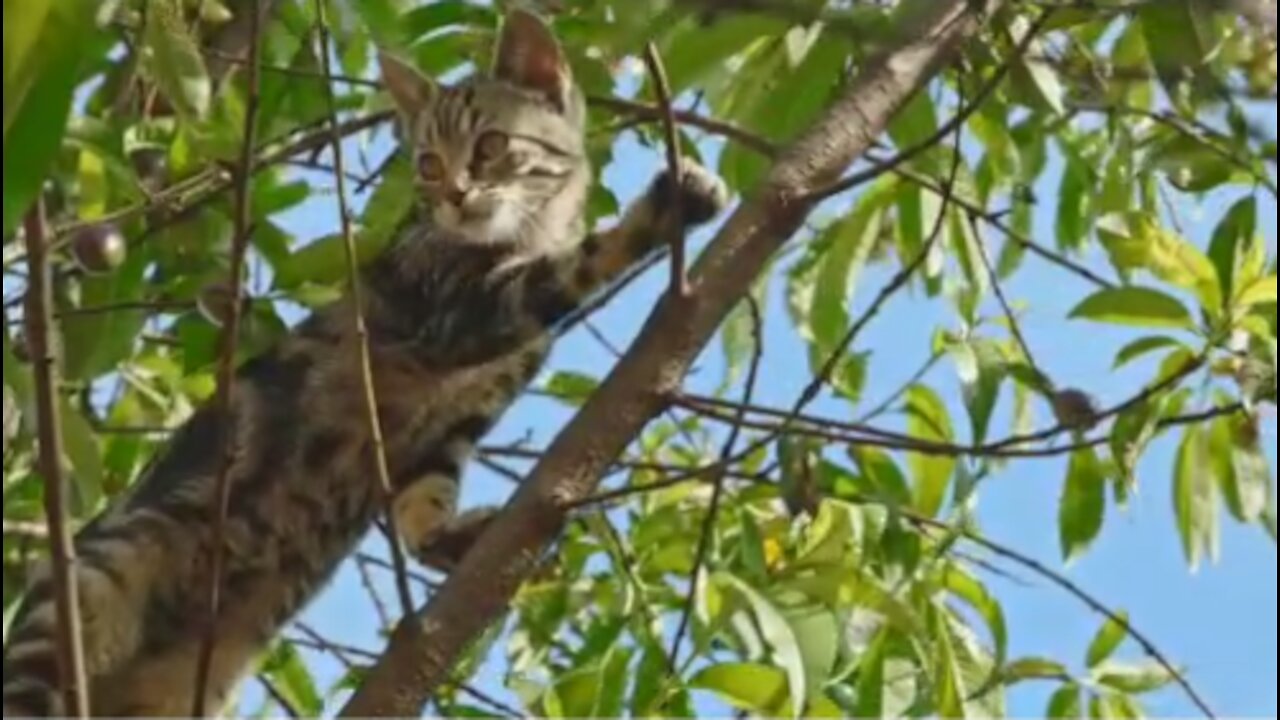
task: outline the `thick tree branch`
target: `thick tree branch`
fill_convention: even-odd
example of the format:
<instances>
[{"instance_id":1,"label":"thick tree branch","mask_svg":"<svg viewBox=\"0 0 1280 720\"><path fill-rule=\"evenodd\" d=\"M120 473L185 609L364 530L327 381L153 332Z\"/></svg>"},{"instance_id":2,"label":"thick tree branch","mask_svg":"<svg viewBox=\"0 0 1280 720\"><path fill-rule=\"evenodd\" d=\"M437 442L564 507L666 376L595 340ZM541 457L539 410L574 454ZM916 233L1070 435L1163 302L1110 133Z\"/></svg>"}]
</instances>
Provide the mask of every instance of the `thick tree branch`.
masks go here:
<instances>
[{"instance_id":1,"label":"thick tree branch","mask_svg":"<svg viewBox=\"0 0 1280 720\"><path fill-rule=\"evenodd\" d=\"M435 691L448 680L452 665L471 641L505 613L511 598L564 526L567 506L591 494L605 470L663 407L665 397L678 388L693 361L774 254L802 224L812 206L799 201L805 194L836 180L855 159L869 149L901 107L949 61L960 44L978 32L983 10L992 11L1001 4L996 0L978 7L970 0L937 0L914 17L899 47L869 62L849 91L779 159L758 195L737 209L692 272L694 294L688 298L666 297L616 370L557 440L509 505L419 617L408 619L394 632L388 650L343 712L348 716L416 716Z\"/></svg>"}]
</instances>

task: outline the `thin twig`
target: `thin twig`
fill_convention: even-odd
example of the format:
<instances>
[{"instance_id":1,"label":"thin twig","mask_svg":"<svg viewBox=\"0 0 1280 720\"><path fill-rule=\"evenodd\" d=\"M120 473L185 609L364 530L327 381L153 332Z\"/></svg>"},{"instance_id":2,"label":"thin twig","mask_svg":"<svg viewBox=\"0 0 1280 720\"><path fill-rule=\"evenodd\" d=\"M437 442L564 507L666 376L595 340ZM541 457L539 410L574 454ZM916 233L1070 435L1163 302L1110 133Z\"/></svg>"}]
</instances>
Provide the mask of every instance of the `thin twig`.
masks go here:
<instances>
[{"instance_id":1,"label":"thin twig","mask_svg":"<svg viewBox=\"0 0 1280 720\"><path fill-rule=\"evenodd\" d=\"M856 421L858 425L868 425L881 417L892 409L895 404L907 394L910 390L921 382L934 369L945 355L935 352L929 358L913 375L883 401L865 414Z\"/></svg>"},{"instance_id":2,"label":"thin twig","mask_svg":"<svg viewBox=\"0 0 1280 720\"><path fill-rule=\"evenodd\" d=\"M776 157L780 151L776 145L763 137L741 127L725 122L715 120L692 112L673 110L675 120L682 125L695 127L708 133L727 138L767 158ZM625 99L607 96L592 95L588 97L588 103L592 106L631 116L645 122L662 122L665 114L661 108Z\"/></svg>"},{"instance_id":3,"label":"thin twig","mask_svg":"<svg viewBox=\"0 0 1280 720\"><path fill-rule=\"evenodd\" d=\"M375 584L366 560L358 556L355 563L361 580L361 584L374 607L380 623L379 627L383 629L390 627L392 619L388 610Z\"/></svg>"},{"instance_id":4,"label":"thin twig","mask_svg":"<svg viewBox=\"0 0 1280 720\"><path fill-rule=\"evenodd\" d=\"M36 397L37 433L39 449L39 468L44 480L44 504L47 526L50 531L53 581L58 622L56 630L58 666L65 713L78 718L87 717L90 709L81 627L81 618L75 567L75 552L67 515L67 484L62 464L63 442L57 391L59 374L52 316L53 298L52 275L49 253L50 247L43 200L39 198L25 220L28 273L26 320L28 349L31 354Z\"/></svg>"},{"instance_id":5,"label":"thin twig","mask_svg":"<svg viewBox=\"0 0 1280 720\"><path fill-rule=\"evenodd\" d=\"M680 650L692 620L699 584L699 579L707 560L726 484L726 474L724 469L732 456L743 428L743 422L746 418L746 409L753 401L764 351L763 322L760 307L754 296L749 293L745 299L752 319L754 350L743 392L743 401L737 417L737 422L733 424L721 452L720 461L722 468L715 476L712 497L702 526L691 576L690 585L680 622L672 643L668 661L668 673L674 675L677 670Z\"/></svg>"},{"instance_id":6,"label":"thin twig","mask_svg":"<svg viewBox=\"0 0 1280 720\"><path fill-rule=\"evenodd\" d=\"M1096 287L1104 289L1114 289L1117 284L1106 279L1084 266L1066 257L1047 248L1010 226L999 214L990 212L977 203L966 198L958 192L952 195L952 202L959 208L978 217L983 223L999 231L1010 240L1032 254L1077 276ZM940 197L945 194L945 189L931 178L908 168L900 168L894 172L901 177Z\"/></svg>"},{"instance_id":7,"label":"thin twig","mask_svg":"<svg viewBox=\"0 0 1280 720\"><path fill-rule=\"evenodd\" d=\"M358 553L356 556L357 560L370 566L394 573L396 569L392 563L372 555L365 553ZM411 571L406 572L407 579L419 585L424 589L428 591L433 591L438 590L440 584L424 575Z\"/></svg>"},{"instance_id":8,"label":"thin twig","mask_svg":"<svg viewBox=\"0 0 1280 720\"><path fill-rule=\"evenodd\" d=\"M888 301L907 286L918 271L924 267L943 234L948 214L951 208L960 169L963 164L962 140L963 124L952 127L955 137L950 173L942 193L942 202L932 231L917 256L910 262L884 287L861 317L853 324L840 341L811 383L803 390L796 403L793 414L798 415L817 397L822 387L828 382L846 353L862 332L879 314Z\"/></svg>"},{"instance_id":9,"label":"thin twig","mask_svg":"<svg viewBox=\"0 0 1280 720\"><path fill-rule=\"evenodd\" d=\"M504 713L508 718L525 718L526 714L508 704L503 702L483 691L469 684L462 683L455 686L458 691L474 700L484 703L492 708Z\"/></svg>"},{"instance_id":10,"label":"thin twig","mask_svg":"<svg viewBox=\"0 0 1280 720\"><path fill-rule=\"evenodd\" d=\"M1037 361L1031 347L1022 330L1020 322L1004 290L1002 281L991 258L984 238L976 218L973 214L968 214L968 221L978 247L980 257L994 292L1006 318L1010 331L1020 348L1027 362L1038 377L1048 378Z\"/></svg>"},{"instance_id":11,"label":"thin twig","mask_svg":"<svg viewBox=\"0 0 1280 720\"><path fill-rule=\"evenodd\" d=\"M325 88L329 116L330 142L340 220L347 266L355 337L364 392L366 417L378 479L387 512L388 541L402 613L407 617L414 612L414 603L408 580L408 572L393 507L394 495L376 394L363 295L359 273L359 263L351 217L347 204L345 166L335 98L331 85L326 81ZM331 76L330 39L326 3L322 0L315 1L322 73L327 77Z\"/></svg>"},{"instance_id":12,"label":"thin twig","mask_svg":"<svg viewBox=\"0 0 1280 720\"><path fill-rule=\"evenodd\" d=\"M241 149L236 171L234 200L235 226L230 260L229 295L236 300L230 304L220 340L220 355L215 405L220 421L220 460L211 501L212 531L208 599L199 656L197 660L192 701L192 717L204 717L216 643L225 559L224 541L232 480L238 450L234 401L236 362L243 305L239 300L243 294L245 261L252 231L252 181L260 99L260 75L261 25L260 0L252 0L248 57L248 84Z\"/></svg>"},{"instance_id":13,"label":"thin twig","mask_svg":"<svg viewBox=\"0 0 1280 720\"><path fill-rule=\"evenodd\" d=\"M293 705L292 701L288 699L270 678L260 674L256 678L264 691L270 698L285 714L288 718L300 718L304 716L299 709Z\"/></svg>"},{"instance_id":14,"label":"thin twig","mask_svg":"<svg viewBox=\"0 0 1280 720\"><path fill-rule=\"evenodd\" d=\"M731 425L739 423L748 428L770 433L772 437L791 435L809 437L839 444L852 444L889 450L907 451L931 456L1018 459L1057 457L1085 449L1098 447L1110 443L1110 436L1106 434L1061 445L1039 448L1026 447L1036 442L1047 442L1072 430L1069 426L1059 426L1031 435L1022 435L983 445L965 445L921 440L902 433L834 419L795 414L790 411L756 406L745 409L754 416L774 418L772 422L753 418L737 420L737 412L745 408L741 404L703 396L673 396L672 402L706 418ZM1164 430L1237 414L1245 409L1243 403L1233 403L1204 411L1165 419L1156 424L1156 429ZM1114 409L1101 416L1100 422L1120 414Z\"/></svg>"},{"instance_id":15,"label":"thin twig","mask_svg":"<svg viewBox=\"0 0 1280 720\"><path fill-rule=\"evenodd\" d=\"M652 81L660 110L665 136L669 181L670 206L675 214L675 231L672 236L671 249L671 276L670 291L677 297L684 298L690 295L686 270L686 237L683 231L683 166L680 143L667 74L656 44L649 42L646 47L644 58Z\"/></svg>"},{"instance_id":16,"label":"thin twig","mask_svg":"<svg viewBox=\"0 0 1280 720\"><path fill-rule=\"evenodd\" d=\"M1047 580L1081 602L1093 611L1122 629L1176 682L1191 701L1206 718L1213 720L1217 716L1203 697L1191 684L1187 678L1154 643L1150 638L1140 631L1122 614L1113 610L1061 573L1055 571L1039 561L1011 547L990 540L969 529L942 522L904 510L899 509L908 520L914 524L948 533L980 547L995 555L1018 565Z\"/></svg>"}]
</instances>

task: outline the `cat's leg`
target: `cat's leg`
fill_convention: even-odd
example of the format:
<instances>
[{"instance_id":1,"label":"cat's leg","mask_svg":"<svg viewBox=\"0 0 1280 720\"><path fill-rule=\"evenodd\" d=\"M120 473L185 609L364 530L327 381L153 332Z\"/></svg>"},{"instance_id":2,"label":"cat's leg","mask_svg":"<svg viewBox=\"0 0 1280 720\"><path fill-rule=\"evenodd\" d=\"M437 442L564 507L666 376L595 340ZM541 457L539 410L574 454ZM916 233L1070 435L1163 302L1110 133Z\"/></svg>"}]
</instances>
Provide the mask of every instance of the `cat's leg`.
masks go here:
<instances>
[{"instance_id":1,"label":"cat's leg","mask_svg":"<svg viewBox=\"0 0 1280 720\"><path fill-rule=\"evenodd\" d=\"M417 459L396 474L397 494L393 502L393 510L401 539L412 555L425 566L447 572L458 563L483 531L496 510L484 508L457 515L462 472L478 444L494 421L486 414L479 414L473 417L456 422L444 434L442 439L429 442L419 450Z\"/></svg>"},{"instance_id":2,"label":"cat's leg","mask_svg":"<svg viewBox=\"0 0 1280 720\"><path fill-rule=\"evenodd\" d=\"M92 534L77 541L78 556L71 569L77 587L86 674L92 688L94 680L108 675L132 659L142 643L147 602L160 550L148 534L153 519L139 515L102 523ZM58 618L54 580L47 562L35 575L8 639L3 661L3 708L5 717L55 717L69 714L63 703L58 662Z\"/></svg>"},{"instance_id":3,"label":"cat's leg","mask_svg":"<svg viewBox=\"0 0 1280 720\"><path fill-rule=\"evenodd\" d=\"M699 165L687 163L683 169L678 204L671 187L672 179L669 172L664 172L651 185L645 195L628 209L618 225L608 230L591 235L570 253L539 259L527 268L521 292L526 312L545 327L555 327L573 315L586 301L628 274L647 259L684 237L689 229L710 222L728 203L728 192L720 179Z\"/></svg>"}]
</instances>

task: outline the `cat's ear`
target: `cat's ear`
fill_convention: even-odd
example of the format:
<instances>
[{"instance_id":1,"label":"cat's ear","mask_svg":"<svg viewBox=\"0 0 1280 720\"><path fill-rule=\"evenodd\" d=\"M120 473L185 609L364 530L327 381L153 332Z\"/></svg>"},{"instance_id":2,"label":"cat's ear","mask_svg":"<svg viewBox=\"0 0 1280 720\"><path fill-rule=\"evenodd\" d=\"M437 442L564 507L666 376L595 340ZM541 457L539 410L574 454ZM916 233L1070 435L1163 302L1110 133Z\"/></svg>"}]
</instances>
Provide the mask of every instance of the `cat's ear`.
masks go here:
<instances>
[{"instance_id":1,"label":"cat's ear","mask_svg":"<svg viewBox=\"0 0 1280 720\"><path fill-rule=\"evenodd\" d=\"M508 13L503 23L494 62L493 77L542 94L561 110L566 110L572 81L570 70L559 44L548 26L534 14L523 10L514 10Z\"/></svg>"},{"instance_id":2,"label":"cat's ear","mask_svg":"<svg viewBox=\"0 0 1280 720\"><path fill-rule=\"evenodd\" d=\"M433 102L437 92L436 84L410 64L383 51L378 51L378 60L383 84L391 96L402 115L411 117L427 107Z\"/></svg>"}]
</instances>

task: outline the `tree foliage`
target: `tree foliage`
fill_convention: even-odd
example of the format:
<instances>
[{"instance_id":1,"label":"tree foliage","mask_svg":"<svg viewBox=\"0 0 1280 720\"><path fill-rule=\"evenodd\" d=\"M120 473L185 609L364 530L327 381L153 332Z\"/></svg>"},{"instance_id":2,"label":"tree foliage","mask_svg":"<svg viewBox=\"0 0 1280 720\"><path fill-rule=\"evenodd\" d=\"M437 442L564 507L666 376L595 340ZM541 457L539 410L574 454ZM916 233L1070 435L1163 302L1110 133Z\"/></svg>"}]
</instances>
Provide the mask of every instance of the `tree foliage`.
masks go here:
<instances>
[{"instance_id":1,"label":"tree foliage","mask_svg":"<svg viewBox=\"0 0 1280 720\"><path fill-rule=\"evenodd\" d=\"M806 188L816 211L726 323L708 363L723 376L688 384L616 463L601 496L581 505L542 573L519 591L506 622L478 640L434 702L442 715L489 716L525 712L549 716L690 715L731 708L761 716L1000 716L1009 688L1036 681L1056 684L1048 716L1137 717L1150 694L1177 684L1194 696L1193 683L1122 612L1102 606L1051 567L984 536L976 511L987 479L1065 458L1057 527L1064 564L1088 554L1112 518L1145 483L1171 483L1177 538L1191 568L1220 554L1221 516L1276 535L1275 484L1261 427L1276 396L1276 257L1260 218L1276 215L1276 43L1265 27L1207 0L1012 2L983 18L983 31L898 114L876 152L830 188ZM24 218L39 200L51 221L62 381L58 392L74 523L84 522L131 486L170 430L214 395L234 227L233 198L248 106L246 0L6 0L4 8L4 609L9 618L32 562L45 551L42 479L36 471L35 394L24 339ZM485 65L503 2L326 0L338 77L325 79L314 0L260 0L264 9L248 285L239 352L246 357L278 339L304 310L335 300L348 279L339 224L298 220L333 203L326 81L332 84L358 212L356 242L362 260L378 254L415 206L409 166L390 152L389 113L370 69L374 49L391 48L443 79ZM924 2L565 0L545 3L592 104L591 155L601 175L639 146L662 158L664 109L637 59L653 41L681 110L677 137L685 154L709 162L748 203L774 160L844 92L863 67L902 39ZM266 705L310 716L336 710L377 658L378 646L345 648L309 626L289 631L260 667ZM1011 655L1011 627L991 582L994 565L1042 576L1083 599L1102 625L1082 662ZM1119 328L1113 372L1132 381L1133 394L1106 406L1055 379L1065 362L1037 350L1022 322L1033 311L1038 323ZM911 294L945 319L905 329L927 362L913 375L859 340L864 328ZM576 409L601 378L562 367L531 393ZM541 451L494 437L483 464L519 478ZM763 366L811 388L792 405L759 401ZM1163 477L1138 474L1143 456L1163 436L1177 437L1178 455ZM634 188L602 180L590 202L593 219L607 219ZM1058 277L1071 302L1015 296L1028 277ZM1226 207L1202 238L1186 229L1185 216ZM778 358L770 348L779 321L801 356ZM373 594L386 578L377 557L361 557ZM336 658L345 673L317 670Z\"/></svg>"}]
</instances>

